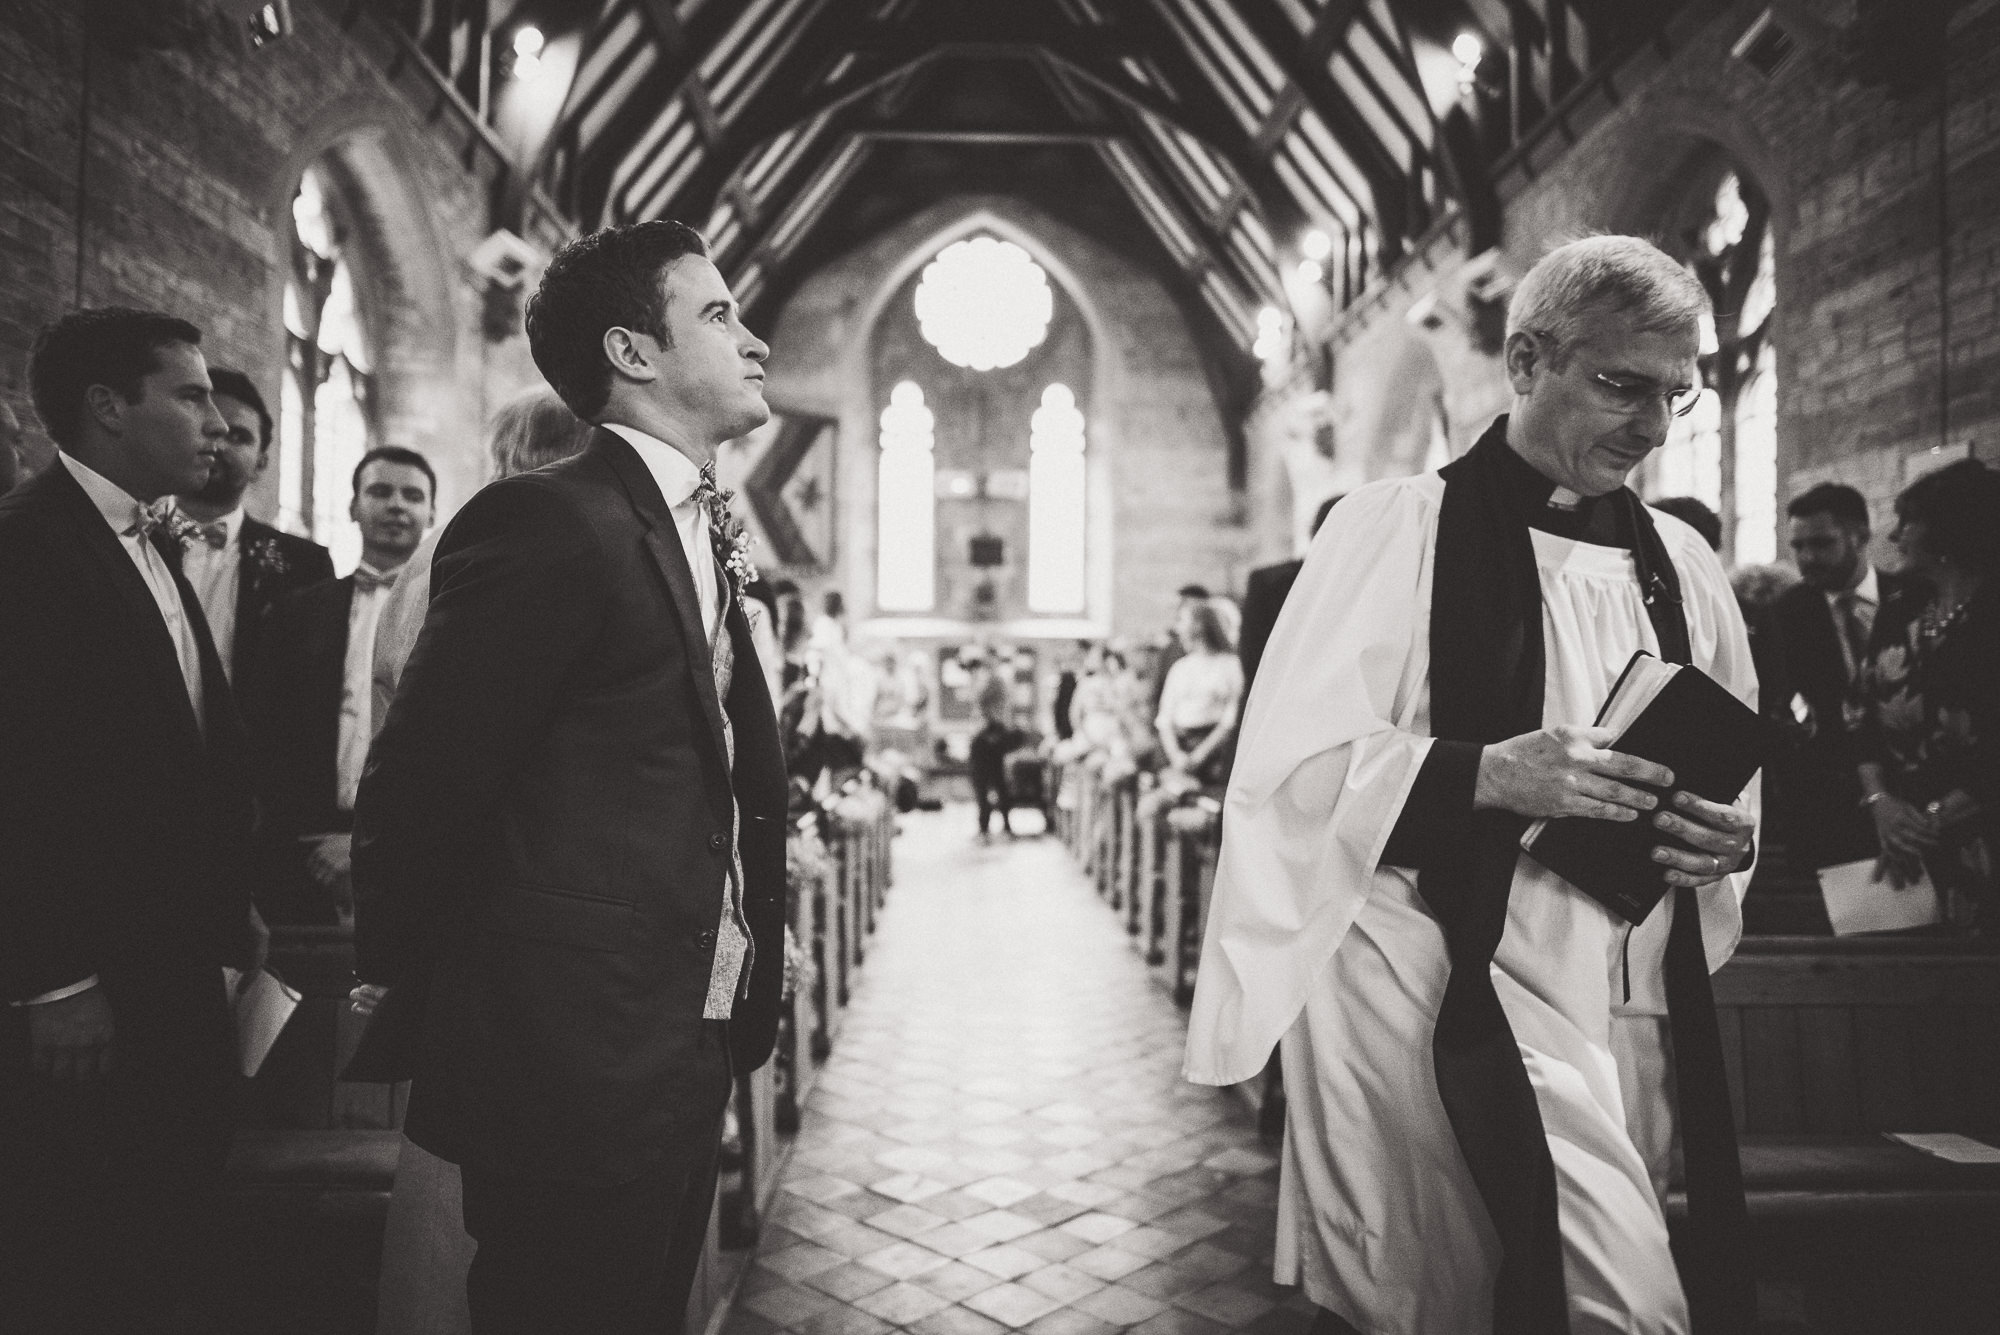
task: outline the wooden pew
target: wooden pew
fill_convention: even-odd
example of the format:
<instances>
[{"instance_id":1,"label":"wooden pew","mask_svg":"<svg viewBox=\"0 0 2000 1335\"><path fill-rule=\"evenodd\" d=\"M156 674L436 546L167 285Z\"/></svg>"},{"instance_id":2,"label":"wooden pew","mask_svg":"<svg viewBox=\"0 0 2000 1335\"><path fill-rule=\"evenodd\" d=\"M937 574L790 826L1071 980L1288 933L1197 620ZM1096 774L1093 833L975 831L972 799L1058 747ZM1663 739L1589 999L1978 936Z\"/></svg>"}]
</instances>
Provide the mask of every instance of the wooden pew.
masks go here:
<instances>
[{"instance_id":1,"label":"wooden pew","mask_svg":"<svg viewBox=\"0 0 2000 1335\"><path fill-rule=\"evenodd\" d=\"M1713 982L1739 1131L1759 1278L1799 1290L1815 1331L1988 1330L2000 1302L2000 1166L1953 1165L1886 1139L1882 1132L1953 1131L2000 1144L2000 950L1958 938L1906 937L1749 937ZM1669 1202L1670 1222L1685 1217L1678 1192Z\"/></svg>"}]
</instances>

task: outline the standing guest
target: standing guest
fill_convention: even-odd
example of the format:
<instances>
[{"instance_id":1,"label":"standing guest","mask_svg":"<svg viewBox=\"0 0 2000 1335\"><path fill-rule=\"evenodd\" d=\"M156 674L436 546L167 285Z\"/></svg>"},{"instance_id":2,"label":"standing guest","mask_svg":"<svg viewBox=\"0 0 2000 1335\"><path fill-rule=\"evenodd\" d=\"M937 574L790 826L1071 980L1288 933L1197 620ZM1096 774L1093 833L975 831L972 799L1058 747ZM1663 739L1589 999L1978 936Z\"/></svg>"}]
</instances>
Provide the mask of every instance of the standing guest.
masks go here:
<instances>
[{"instance_id":1,"label":"standing guest","mask_svg":"<svg viewBox=\"0 0 2000 1335\"><path fill-rule=\"evenodd\" d=\"M379 618L402 569L434 520L436 476L425 456L403 447L385 446L368 451L354 469L350 516L361 530L362 556L354 573L298 592L274 606L261 633L261 650L245 689L246 705L266 768L271 842L285 846L273 861L292 870L286 884L271 889L270 911L288 921L333 922L351 912L351 834L355 797L373 731L374 644Z\"/></svg>"},{"instance_id":2,"label":"standing guest","mask_svg":"<svg viewBox=\"0 0 2000 1335\"><path fill-rule=\"evenodd\" d=\"M1281 609L1303 564L1302 560L1291 560L1253 569L1247 579L1241 629L1238 638L1238 654L1242 664L1246 696L1254 681L1257 668ZM1320 503L1313 518L1309 539L1316 537L1341 496L1335 495Z\"/></svg>"},{"instance_id":3,"label":"standing guest","mask_svg":"<svg viewBox=\"0 0 2000 1335\"><path fill-rule=\"evenodd\" d=\"M197 491L177 496L176 509L197 527L184 556L184 571L199 600L230 682L240 684L256 659L257 637L270 607L290 594L334 577L332 558L325 547L248 517L243 508L244 493L267 468L274 422L252 380L237 370L211 367L214 403L230 430L206 483Z\"/></svg>"},{"instance_id":4,"label":"standing guest","mask_svg":"<svg viewBox=\"0 0 2000 1335\"><path fill-rule=\"evenodd\" d=\"M809 658L818 713L809 721L814 730L801 758L801 772L810 782L826 771L837 781L861 766L872 725L874 692L872 673L849 646L845 601L839 591L828 591L823 598L823 614L813 620L809 643Z\"/></svg>"},{"instance_id":5,"label":"standing guest","mask_svg":"<svg viewBox=\"0 0 2000 1335\"><path fill-rule=\"evenodd\" d=\"M1079 668L1081 661L1087 659L1092 649L1091 642L1081 639L1075 646L1075 657L1062 663L1058 674L1051 701L1051 720L1056 738L1060 741L1067 741L1074 734L1073 704L1079 681Z\"/></svg>"},{"instance_id":6,"label":"standing guest","mask_svg":"<svg viewBox=\"0 0 2000 1335\"><path fill-rule=\"evenodd\" d=\"M1206 787L1226 784L1244 686L1244 673L1214 605L1207 600L1184 604L1174 633L1183 653L1168 670L1154 724L1171 772Z\"/></svg>"},{"instance_id":7,"label":"standing guest","mask_svg":"<svg viewBox=\"0 0 2000 1335\"><path fill-rule=\"evenodd\" d=\"M1723 543L1723 528L1721 518L1708 504L1694 496L1677 496L1658 499L1650 503L1653 509L1671 515L1685 523L1699 535L1712 551L1720 553Z\"/></svg>"},{"instance_id":8,"label":"standing guest","mask_svg":"<svg viewBox=\"0 0 2000 1335\"><path fill-rule=\"evenodd\" d=\"M527 311L529 347L544 377L579 418L599 425L578 457L486 486L465 506L437 545L429 611L370 760L356 815L357 975L389 993L370 1026L402 1025L416 1053L406 1132L421 1147L462 1167L464 1226L477 1245L465 1285L474 1333L680 1331L711 1215L719 1138L733 1074L762 1064L774 1046L783 955L786 781L772 708L740 601L749 570L712 472L716 447L768 420L761 365L769 350L741 324L737 305L694 230L665 219L604 230L570 243L553 258Z\"/></svg>"},{"instance_id":9,"label":"standing guest","mask_svg":"<svg viewBox=\"0 0 2000 1335\"><path fill-rule=\"evenodd\" d=\"M4 495L29 476L25 448L25 434L18 419L9 405L0 400L0 497Z\"/></svg>"},{"instance_id":10,"label":"standing guest","mask_svg":"<svg viewBox=\"0 0 2000 1335\"><path fill-rule=\"evenodd\" d=\"M1862 794L1844 721L1844 712L1881 608L1909 588L1905 575L1879 570L1867 557L1871 533L1869 505L1855 488L1826 482L1795 497L1787 507L1789 542L1801 580L1774 600L1767 621L1774 644L1764 658L1770 678L1763 682L1762 707L1792 743L1774 767L1767 806L1770 828L1810 867L1824 866L1873 856L1877 850L1874 824L1859 810Z\"/></svg>"},{"instance_id":11,"label":"standing guest","mask_svg":"<svg viewBox=\"0 0 2000 1335\"><path fill-rule=\"evenodd\" d=\"M70 314L41 331L30 358L34 406L60 451L55 462L0 502L0 724L7 760L0 768L0 990L0 1235L9 1239L0 1274L0 1314L34 1332L206 1330L216 1190L230 1140L236 1047L221 966L259 967L265 936L250 902L252 803L242 729L197 600L183 576L165 497L202 487L228 429L215 407L196 327L165 314L109 307Z\"/></svg>"},{"instance_id":12,"label":"standing guest","mask_svg":"<svg viewBox=\"0 0 2000 1335\"><path fill-rule=\"evenodd\" d=\"M1987 936L2000 935L2000 895L1996 895L1996 855L2000 855L2000 473L1978 460L1963 460L1913 481L1895 501L1898 524L1890 537L1914 581L1885 603L1876 621L1854 689L1858 777L1886 872L1900 885L1927 869L1952 921Z\"/></svg>"},{"instance_id":13,"label":"standing guest","mask_svg":"<svg viewBox=\"0 0 2000 1335\"><path fill-rule=\"evenodd\" d=\"M978 817L978 837L982 843L990 839L990 818L997 809L1003 833L1011 839L1014 835L1011 823L1013 796L1007 773L1006 755L1021 744L1021 734L1011 725L1009 687L1004 673L993 659L983 659L974 669L970 690L983 725L970 741L968 765L975 795Z\"/></svg>"},{"instance_id":14,"label":"standing guest","mask_svg":"<svg viewBox=\"0 0 2000 1335\"><path fill-rule=\"evenodd\" d=\"M382 1269L378 1286L377 1335L458 1335L471 1329L464 1286L474 1247L463 1226L459 1168L403 1137L384 1233ZM488 446L495 481L537 469L579 453L591 432L551 390L528 389L500 407L488 427ZM434 553L443 531L432 530L404 565L379 615L373 649L372 728L380 732L428 610ZM404 1079L411 1073L408 1054L386 1054L377 1065L358 1054L357 1068L371 1080ZM368 986L354 989L354 1010L371 1015L383 999L383 988Z\"/></svg>"},{"instance_id":15,"label":"standing guest","mask_svg":"<svg viewBox=\"0 0 2000 1335\"><path fill-rule=\"evenodd\" d=\"M1266 654L1224 808L1223 844L1190 1027L1189 1078L1223 1084L1255 1077L1280 1041L1288 1103L1276 1272L1322 1308L1321 1331L1680 1333L1748 1329L1754 1316L1735 1137L1707 973L1732 953L1753 826L1749 799L1731 808L1673 792L1665 769L1606 749L1615 735L1589 724L1636 649L1696 665L1748 703L1756 689L1743 624L1716 556L1685 523L1651 513L1623 483L1694 397L1705 291L1672 259L1638 238L1600 236L1555 249L1523 277L1509 310L1504 357L1514 402L1465 455L1438 472L1377 482L1348 495L1329 538L1313 548ZM1531 819L1562 816L1647 822L1691 845L1653 849L1670 895L1637 928L1523 855L1518 842ZM1689 1201L1685 1297L1662 1206L1670 1155L1683 1146Z\"/></svg>"}]
</instances>

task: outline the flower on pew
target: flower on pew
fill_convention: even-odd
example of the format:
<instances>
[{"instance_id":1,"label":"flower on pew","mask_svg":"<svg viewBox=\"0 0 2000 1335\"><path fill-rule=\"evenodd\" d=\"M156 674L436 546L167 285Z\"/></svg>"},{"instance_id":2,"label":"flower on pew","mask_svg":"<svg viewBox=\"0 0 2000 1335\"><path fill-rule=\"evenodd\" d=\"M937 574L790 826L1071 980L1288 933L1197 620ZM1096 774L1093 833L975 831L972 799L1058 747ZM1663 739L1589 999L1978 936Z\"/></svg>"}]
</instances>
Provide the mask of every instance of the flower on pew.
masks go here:
<instances>
[{"instance_id":1,"label":"flower on pew","mask_svg":"<svg viewBox=\"0 0 2000 1335\"><path fill-rule=\"evenodd\" d=\"M815 978L815 969L810 954L794 934L791 926L786 924L783 936L784 970L781 988L781 1001L809 992Z\"/></svg>"}]
</instances>

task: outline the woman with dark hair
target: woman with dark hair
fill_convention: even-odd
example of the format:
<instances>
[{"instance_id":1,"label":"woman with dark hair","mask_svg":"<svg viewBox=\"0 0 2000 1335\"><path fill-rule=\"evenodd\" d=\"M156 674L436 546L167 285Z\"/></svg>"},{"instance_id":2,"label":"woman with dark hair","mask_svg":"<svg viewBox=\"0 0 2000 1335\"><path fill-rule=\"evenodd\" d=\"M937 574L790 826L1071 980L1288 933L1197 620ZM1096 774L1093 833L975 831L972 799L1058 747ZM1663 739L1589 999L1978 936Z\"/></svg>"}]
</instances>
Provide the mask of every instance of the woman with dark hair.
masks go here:
<instances>
[{"instance_id":1,"label":"woman with dark hair","mask_svg":"<svg viewBox=\"0 0 2000 1335\"><path fill-rule=\"evenodd\" d=\"M2000 579L2000 473L1976 460L1965 460L1916 480L1896 500L1897 527L1890 535L1917 587L1884 605L1875 622L1866 659L1857 675L1851 717L1864 805L1875 823L1884 871L1900 886L1927 869L1951 921L1988 935L2000 930L2000 902L1996 902L1994 855L2000 848Z\"/></svg>"},{"instance_id":2,"label":"woman with dark hair","mask_svg":"<svg viewBox=\"0 0 2000 1335\"><path fill-rule=\"evenodd\" d=\"M1164 682L1155 725L1170 769L1206 786L1220 786L1226 783L1243 690L1242 667L1219 613L1209 600L1184 602L1174 630L1185 654L1173 663Z\"/></svg>"}]
</instances>

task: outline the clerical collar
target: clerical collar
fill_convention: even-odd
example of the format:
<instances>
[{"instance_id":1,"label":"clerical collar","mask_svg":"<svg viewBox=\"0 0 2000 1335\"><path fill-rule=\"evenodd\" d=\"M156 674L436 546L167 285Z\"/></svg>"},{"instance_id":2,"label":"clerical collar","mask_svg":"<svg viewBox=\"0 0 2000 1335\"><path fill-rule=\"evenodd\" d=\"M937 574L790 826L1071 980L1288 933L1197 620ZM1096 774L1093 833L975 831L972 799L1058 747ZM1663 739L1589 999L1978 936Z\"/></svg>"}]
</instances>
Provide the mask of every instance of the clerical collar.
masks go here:
<instances>
[{"instance_id":1,"label":"clerical collar","mask_svg":"<svg viewBox=\"0 0 2000 1335\"><path fill-rule=\"evenodd\" d=\"M1619 516L1619 507L1606 503L1607 497L1586 497L1556 484L1528 463L1510 443L1501 455L1500 468L1507 492L1521 521L1533 528L1567 539L1612 547L1631 548L1632 540Z\"/></svg>"}]
</instances>

